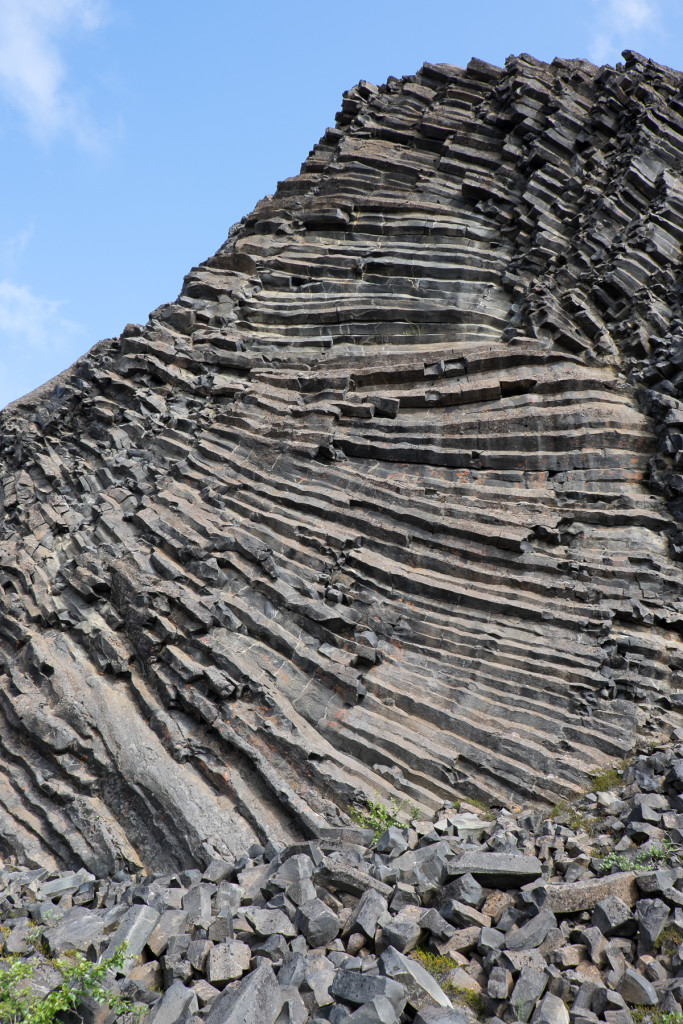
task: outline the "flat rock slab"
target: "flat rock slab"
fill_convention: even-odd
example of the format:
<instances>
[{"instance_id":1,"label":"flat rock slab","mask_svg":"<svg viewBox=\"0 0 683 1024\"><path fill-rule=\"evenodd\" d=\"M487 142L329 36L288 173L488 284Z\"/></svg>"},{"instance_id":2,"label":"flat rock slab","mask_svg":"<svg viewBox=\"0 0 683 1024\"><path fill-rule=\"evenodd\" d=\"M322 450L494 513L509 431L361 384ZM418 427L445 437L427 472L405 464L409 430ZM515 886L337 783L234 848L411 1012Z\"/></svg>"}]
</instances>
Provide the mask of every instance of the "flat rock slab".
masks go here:
<instances>
[{"instance_id":1,"label":"flat rock slab","mask_svg":"<svg viewBox=\"0 0 683 1024\"><path fill-rule=\"evenodd\" d=\"M636 874L632 872L621 872L603 877L545 886L545 897L542 907L555 913L572 913L595 908L599 902L612 895L616 896L630 907L634 906L639 894L636 884Z\"/></svg>"},{"instance_id":2,"label":"flat rock slab","mask_svg":"<svg viewBox=\"0 0 683 1024\"><path fill-rule=\"evenodd\" d=\"M509 888L520 887L539 878L542 873L542 865L537 857L514 854L488 852L467 852L449 863L449 874L454 875L471 874L481 885L493 888Z\"/></svg>"}]
</instances>

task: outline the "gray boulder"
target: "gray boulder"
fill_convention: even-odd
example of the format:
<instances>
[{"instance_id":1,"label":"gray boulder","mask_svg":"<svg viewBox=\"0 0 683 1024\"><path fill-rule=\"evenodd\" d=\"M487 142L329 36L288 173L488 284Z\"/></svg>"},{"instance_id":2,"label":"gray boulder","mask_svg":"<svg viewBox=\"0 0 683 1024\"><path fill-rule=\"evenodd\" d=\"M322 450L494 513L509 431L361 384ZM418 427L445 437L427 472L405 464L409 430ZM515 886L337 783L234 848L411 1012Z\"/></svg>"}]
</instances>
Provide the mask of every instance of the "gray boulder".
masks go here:
<instances>
[{"instance_id":1,"label":"gray boulder","mask_svg":"<svg viewBox=\"0 0 683 1024\"><path fill-rule=\"evenodd\" d=\"M316 898L305 903L297 909L294 923L306 938L310 946L315 947L325 946L336 938L340 929L340 921L336 914L325 905L320 899Z\"/></svg>"},{"instance_id":2,"label":"gray boulder","mask_svg":"<svg viewBox=\"0 0 683 1024\"><path fill-rule=\"evenodd\" d=\"M206 1020L206 1024L274 1024L281 1011L284 996L270 964L262 964L233 988L226 989L213 1004Z\"/></svg>"}]
</instances>

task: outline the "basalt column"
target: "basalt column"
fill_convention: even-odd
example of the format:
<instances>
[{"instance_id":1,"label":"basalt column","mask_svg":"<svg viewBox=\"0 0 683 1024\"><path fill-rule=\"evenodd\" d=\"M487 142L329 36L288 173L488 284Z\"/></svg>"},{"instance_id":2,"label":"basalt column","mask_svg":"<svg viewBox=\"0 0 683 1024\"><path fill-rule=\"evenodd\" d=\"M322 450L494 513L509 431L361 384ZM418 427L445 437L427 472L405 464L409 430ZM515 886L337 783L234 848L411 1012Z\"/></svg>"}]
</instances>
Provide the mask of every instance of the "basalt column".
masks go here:
<instances>
[{"instance_id":1,"label":"basalt column","mask_svg":"<svg viewBox=\"0 0 683 1024\"><path fill-rule=\"evenodd\" d=\"M582 61L511 58L503 70L475 60L466 69L434 64L378 88L363 81L344 96L342 111L300 168L235 227L219 252L187 275L178 299L95 347L74 366L0 415L0 853L15 852L26 863L82 865L99 872L132 863L171 869L241 852L256 840L290 841L345 824L348 807L365 797L431 809L465 795L497 805L569 800L644 734L677 720L681 696L683 457L683 333L681 259L683 228L683 76L627 52L624 65L602 69Z\"/></svg>"}]
</instances>

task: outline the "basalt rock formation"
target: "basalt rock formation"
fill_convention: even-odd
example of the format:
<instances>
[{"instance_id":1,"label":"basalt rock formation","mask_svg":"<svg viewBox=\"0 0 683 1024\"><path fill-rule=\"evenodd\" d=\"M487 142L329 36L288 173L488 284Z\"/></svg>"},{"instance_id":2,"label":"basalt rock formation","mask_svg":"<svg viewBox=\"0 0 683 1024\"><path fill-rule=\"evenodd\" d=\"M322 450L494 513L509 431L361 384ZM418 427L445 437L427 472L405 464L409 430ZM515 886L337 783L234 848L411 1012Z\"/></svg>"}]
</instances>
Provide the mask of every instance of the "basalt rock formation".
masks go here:
<instances>
[{"instance_id":1,"label":"basalt rock formation","mask_svg":"<svg viewBox=\"0 0 683 1024\"><path fill-rule=\"evenodd\" d=\"M627 51L624 66L598 68L584 61L511 58L503 70L475 60L465 69L435 64L378 88L363 82L345 95L341 113L301 167L235 227L218 253L188 274L178 299L95 347L64 374L5 410L0 418L0 848L28 864L82 866L98 873L141 864L169 871L239 854L257 839L288 843L344 828L348 806L374 793L430 811L461 795L499 805L569 800L645 732L678 719L682 594L683 326L680 243L683 236L683 76Z\"/></svg>"}]
</instances>

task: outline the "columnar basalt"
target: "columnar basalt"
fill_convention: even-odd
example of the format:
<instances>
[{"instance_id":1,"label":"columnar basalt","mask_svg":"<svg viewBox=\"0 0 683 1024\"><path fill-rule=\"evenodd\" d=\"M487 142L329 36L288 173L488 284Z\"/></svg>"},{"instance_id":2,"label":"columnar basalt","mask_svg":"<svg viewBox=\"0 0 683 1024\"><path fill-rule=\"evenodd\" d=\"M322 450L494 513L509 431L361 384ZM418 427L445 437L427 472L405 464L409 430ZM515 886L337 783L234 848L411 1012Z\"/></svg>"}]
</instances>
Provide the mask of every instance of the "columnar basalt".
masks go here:
<instances>
[{"instance_id":1,"label":"columnar basalt","mask_svg":"<svg viewBox=\"0 0 683 1024\"><path fill-rule=\"evenodd\" d=\"M629 52L615 69L579 61L511 58L502 70L474 59L465 69L435 64L378 88L363 82L345 95L341 112L300 169L233 229L219 252L187 275L179 298L97 346L61 376L5 410L0 419L2 519L0 530L0 847L28 864L82 866L97 872L140 863L171 870L238 854L257 839L288 843L345 825L349 804L374 793L431 811L460 794L501 806L524 799L552 805L585 789L588 775L631 749L637 732L677 718L682 617L679 519L683 516L683 327L680 249L683 227L683 76Z\"/></svg>"}]
</instances>

